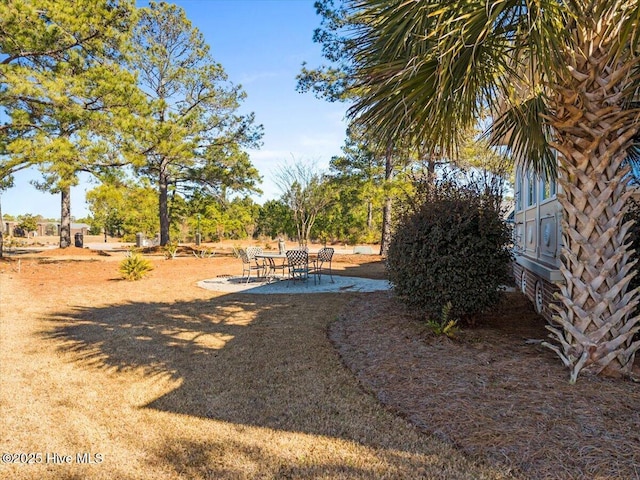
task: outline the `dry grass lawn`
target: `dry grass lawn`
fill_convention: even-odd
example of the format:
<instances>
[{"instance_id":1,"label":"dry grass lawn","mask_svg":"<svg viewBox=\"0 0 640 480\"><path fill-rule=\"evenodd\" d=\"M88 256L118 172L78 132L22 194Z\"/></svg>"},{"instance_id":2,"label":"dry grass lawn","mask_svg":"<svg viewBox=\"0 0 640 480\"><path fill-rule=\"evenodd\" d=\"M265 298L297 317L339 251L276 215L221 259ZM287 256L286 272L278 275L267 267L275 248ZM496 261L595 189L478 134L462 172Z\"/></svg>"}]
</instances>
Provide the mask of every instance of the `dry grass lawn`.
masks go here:
<instances>
[{"instance_id":1,"label":"dry grass lawn","mask_svg":"<svg viewBox=\"0 0 640 480\"><path fill-rule=\"evenodd\" d=\"M104 256L69 248L65 256L26 255L0 262L0 453L13 454L0 465L0 479L139 479L426 478L505 478L507 468L474 462L447 443L425 434L405 419L391 412L363 389L354 375L346 368L327 335L329 327L353 301L365 305L377 294L347 293L290 296L274 295L221 294L197 288L195 282L218 275L239 274L240 262L231 257L165 259L151 256L155 268L149 277L135 283L119 279L117 268L123 254ZM347 256L338 258L336 268L350 274L383 275L378 257ZM76 457L88 452L92 457Z\"/></svg>"},{"instance_id":2,"label":"dry grass lawn","mask_svg":"<svg viewBox=\"0 0 640 480\"><path fill-rule=\"evenodd\" d=\"M123 252L109 256L74 248L0 261L0 453L40 453L42 457L12 456L0 466L1 479L421 479L636 479L640 478L640 385L629 381L581 377L576 385L568 385L568 373L552 352L526 340L545 338L544 322L520 294L508 294L503 305L476 319L476 327L464 329L454 340L435 336L395 298L384 292L281 295L224 294L198 288L195 282L220 275L240 274L240 261L227 255L200 259L188 255L165 261L161 255L148 255L155 267L149 277L137 282L121 281L117 271ZM336 255L334 267L344 274L384 279L384 268L378 256ZM76 454L90 453L96 464L79 463Z\"/></svg>"}]
</instances>

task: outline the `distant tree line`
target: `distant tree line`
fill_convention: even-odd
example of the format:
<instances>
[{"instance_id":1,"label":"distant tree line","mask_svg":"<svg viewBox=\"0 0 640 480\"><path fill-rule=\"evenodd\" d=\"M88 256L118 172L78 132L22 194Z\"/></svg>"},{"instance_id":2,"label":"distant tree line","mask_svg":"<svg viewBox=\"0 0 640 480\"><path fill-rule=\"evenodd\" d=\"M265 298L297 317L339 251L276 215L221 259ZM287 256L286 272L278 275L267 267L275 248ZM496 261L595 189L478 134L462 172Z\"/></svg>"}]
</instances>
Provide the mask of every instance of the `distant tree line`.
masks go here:
<instances>
[{"instance_id":1,"label":"distant tree line","mask_svg":"<svg viewBox=\"0 0 640 480\"><path fill-rule=\"evenodd\" d=\"M78 184L80 173L89 174L98 185L86 195L93 232L132 239L137 232L159 237L161 245L193 238L199 232L203 240L280 236L298 240L302 246L312 240L327 242L380 242L382 254L387 250L393 224L392 210L411 200L415 183L434 176L437 170L451 160L398 138L393 143L383 142L354 121L348 128L342 154L332 158L326 172L300 160L282 165L275 178L282 195L259 206L250 197L260 192L261 176L252 164L245 149L259 147L264 129L255 123L254 115L237 113L246 94L229 80L222 66L214 60L201 32L190 23L181 7L165 2L150 2L146 8L136 8L134 0L79 0L72 2L52 2L48 0L8 0L0 4L0 118L6 119L0 126L0 192L12 186L14 172L35 167L42 173L36 188L60 195L60 248L71 245L71 187ZM348 31L355 21L349 13L328 1L317 4L322 26L314 36L331 66L310 70L304 65L298 79L298 88L332 101L355 100L362 94L350 82L352 41ZM495 168L496 160L485 145L462 152L470 165ZM475 139L477 132L468 132L468 139Z\"/></svg>"}]
</instances>

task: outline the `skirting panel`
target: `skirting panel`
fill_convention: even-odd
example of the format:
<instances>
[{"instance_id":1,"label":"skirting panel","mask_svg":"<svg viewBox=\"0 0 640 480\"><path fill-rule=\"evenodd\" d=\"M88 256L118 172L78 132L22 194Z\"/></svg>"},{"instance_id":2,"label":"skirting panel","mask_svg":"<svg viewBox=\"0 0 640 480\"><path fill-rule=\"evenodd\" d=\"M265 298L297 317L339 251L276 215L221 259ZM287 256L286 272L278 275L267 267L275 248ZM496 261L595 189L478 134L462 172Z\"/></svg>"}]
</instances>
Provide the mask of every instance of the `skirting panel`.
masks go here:
<instances>
[{"instance_id":1,"label":"skirting panel","mask_svg":"<svg viewBox=\"0 0 640 480\"><path fill-rule=\"evenodd\" d=\"M549 305L553 303L560 304L559 300L556 299L555 295L559 290L558 286L530 270L525 268L517 262L513 262L513 272L517 287L532 301L537 312L550 322L552 321L552 317L555 313L550 309Z\"/></svg>"}]
</instances>

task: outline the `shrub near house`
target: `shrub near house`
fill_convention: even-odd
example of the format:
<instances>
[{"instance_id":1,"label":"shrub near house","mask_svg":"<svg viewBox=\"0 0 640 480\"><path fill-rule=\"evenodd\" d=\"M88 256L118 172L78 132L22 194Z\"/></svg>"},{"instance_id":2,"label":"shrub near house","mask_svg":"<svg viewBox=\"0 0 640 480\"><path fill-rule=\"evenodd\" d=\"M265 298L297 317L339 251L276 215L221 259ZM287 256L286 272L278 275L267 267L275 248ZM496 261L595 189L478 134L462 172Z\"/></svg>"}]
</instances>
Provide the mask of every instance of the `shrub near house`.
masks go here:
<instances>
[{"instance_id":1,"label":"shrub near house","mask_svg":"<svg viewBox=\"0 0 640 480\"><path fill-rule=\"evenodd\" d=\"M511 256L509 248L510 239L510 229L502 219L499 197L482 193L480 188L474 185L460 185L447 181L428 189L424 202L412 212L403 217L392 239L388 254L388 273L396 294L406 300L408 304L424 313L430 319L439 319L444 308L451 303L449 317L461 318L482 311L495 304L500 298L499 287L508 281Z\"/></svg>"}]
</instances>

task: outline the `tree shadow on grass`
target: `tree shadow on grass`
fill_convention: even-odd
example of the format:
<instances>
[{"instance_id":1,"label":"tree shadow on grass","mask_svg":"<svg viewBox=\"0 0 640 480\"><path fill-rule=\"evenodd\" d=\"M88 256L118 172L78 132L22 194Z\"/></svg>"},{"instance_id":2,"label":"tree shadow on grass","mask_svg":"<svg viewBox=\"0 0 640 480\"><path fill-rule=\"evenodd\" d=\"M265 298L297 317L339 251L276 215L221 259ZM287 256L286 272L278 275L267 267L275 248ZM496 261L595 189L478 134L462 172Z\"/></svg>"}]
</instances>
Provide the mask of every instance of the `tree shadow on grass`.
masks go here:
<instances>
[{"instance_id":1,"label":"tree shadow on grass","mask_svg":"<svg viewBox=\"0 0 640 480\"><path fill-rule=\"evenodd\" d=\"M235 294L185 302L136 302L92 308L78 307L53 313L49 317L48 328L41 334L74 363L84 368L104 370L111 373L134 371L144 380L164 382L168 377L179 386L157 398L147 398L140 407L224 422L194 438L186 431L174 430L164 432L162 441L150 445L146 453L149 464L167 465L186 478L380 478L383 474L389 478L505 478L492 471L472 464L444 444L421 434L400 417L390 414L371 396L364 393L351 372L346 369L327 336L327 328L351 300L365 303L378 293L342 293L317 295L274 295L262 296ZM329 439L338 439L365 446L362 450L346 444L337 445ZM257 438L246 427L258 427ZM304 448L293 447L298 441L306 442ZM273 441L285 443L283 452ZM247 465L256 469L253 476Z\"/></svg>"},{"instance_id":2,"label":"tree shadow on grass","mask_svg":"<svg viewBox=\"0 0 640 480\"><path fill-rule=\"evenodd\" d=\"M279 455L272 450L268 451L256 444L252 445L231 439L218 440L210 439L199 442L177 439L173 440L154 453L154 461L159 461L171 465L182 478L196 479L249 478L297 479L310 478L335 478L350 479L379 478L383 475L387 478L426 478L421 472L425 472L423 455L411 455L397 451L384 451L381 455L390 464L404 464L402 469L394 468L396 475L386 472L382 473L376 463L356 465L339 457L309 460L299 459L291 460L286 453ZM212 459L233 457L234 461L220 462ZM440 472L446 472L446 467L440 467ZM267 464L269 471L264 471Z\"/></svg>"},{"instance_id":3,"label":"tree shadow on grass","mask_svg":"<svg viewBox=\"0 0 640 480\"><path fill-rule=\"evenodd\" d=\"M379 423L381 410L377 403L362 393L352 375L345 369L326 335L327 325L338 313L344 294L307 296L270 295L263 299L235 293L204 301L131 303L93 308L77 308L50 314L50 328L42 334L48 339L57 342L59 350L71 355L73 361L83 366L111 371L139 371L146 377L167 377L180 382L179 387L147 403L146 408L248 425L337 437L367 444L382 445L391 441Z\"/></svg>"}]
</instances>

